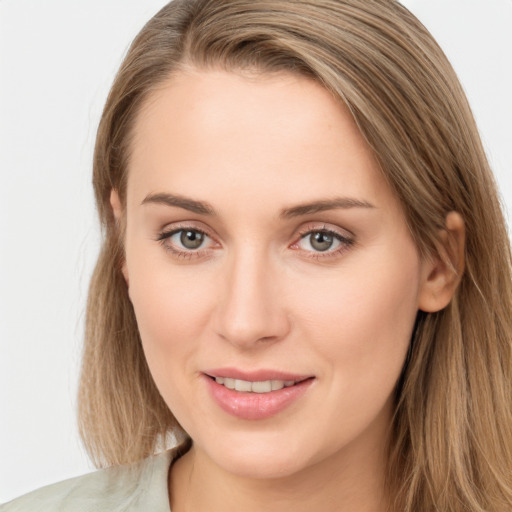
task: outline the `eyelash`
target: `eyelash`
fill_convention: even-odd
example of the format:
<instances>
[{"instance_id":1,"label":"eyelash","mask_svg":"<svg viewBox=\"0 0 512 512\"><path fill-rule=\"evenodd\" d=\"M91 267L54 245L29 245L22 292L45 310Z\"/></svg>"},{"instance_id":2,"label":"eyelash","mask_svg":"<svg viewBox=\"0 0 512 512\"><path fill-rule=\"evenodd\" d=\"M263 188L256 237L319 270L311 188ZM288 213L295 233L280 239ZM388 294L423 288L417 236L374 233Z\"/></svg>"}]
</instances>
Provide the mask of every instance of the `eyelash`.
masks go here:
<instances>
[{"instance_id":1,"label":"eyelash","mask_svg":"<svg viewBox=\"0 0 512 512\"><path fill-rule=\"evenodd\" d=\"M181 259L185 259L200 258L204 256L208 249L186 250L180 250L167 243L171 237L181 232L190 231L200 234L212 240L213 238L206 231L190 225L180 225L172 228L172 229L159 233L157 240L165 250L169 252L174 256Z\"/></svg>"},{"instance_id":2,"label":"eyelash","mask_svg":"<svg viewBox=\"0 0 512 512\"><path fill-rule=\"evenodd\" d=\"M349 250L355 243L355 239L345 236L334 230L330 229L325 226L321 228L317 226L307 226L299 231L300 239L296 242L293 243L291 247L298 246L299 242L312 235L318 233L331 236L341 244L337 249L331 250L326 250L325 252L319 251L306 251L307 255L306 257L316 260L324 260L337 257Z\"/></svg>"},{"instance_id":3,"label":"eyelash","mask_svg":"<svg viewBox=\"0 0 512 512\"><path fill-rule=\"evenodd\" d=\"M299 239L289 247L298 250L298 246L301 241L314 234L319 233L325 235L331 236L340 243L340 246L334 250L318 251L304 251L307 258L318 260L325 260L339 256L351 248L355 243L355 239L342 235L338 232L328 228L325 226L320 228L317 226L305 226L299 233ZM206 231L194 226L186 225L180 225L158 234L157 240L165 250L171 253L175 257L182 259L203 258L211 248L192 250L181 250L169 244L168 241L171 237L181 232L190 231L197 233L214 241L213 237L209 235Z\"/></svg>"}]
</instances>

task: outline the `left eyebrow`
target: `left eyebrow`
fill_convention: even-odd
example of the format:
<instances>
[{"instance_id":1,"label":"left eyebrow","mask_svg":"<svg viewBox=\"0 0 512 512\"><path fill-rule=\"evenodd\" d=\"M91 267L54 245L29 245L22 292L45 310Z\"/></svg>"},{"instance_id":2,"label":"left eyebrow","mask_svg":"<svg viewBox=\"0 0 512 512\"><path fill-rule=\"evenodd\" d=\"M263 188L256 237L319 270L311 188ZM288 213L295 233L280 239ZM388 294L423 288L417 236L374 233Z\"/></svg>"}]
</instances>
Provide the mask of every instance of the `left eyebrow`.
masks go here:
<instances>
[{"instance_id":1,"label":"left eyebrow","mask_svg":"<svg viewBox=\"0 0 512 512\"><path fill-rule=\"evenodd\" d=\"M339 197L334 199L320 200L302 204L282 210L280 214L280 218L289 218L336 209L342 209L361 208L372 209L376 207L369 202L351 198Z\"/></svg>"}]
</instances>

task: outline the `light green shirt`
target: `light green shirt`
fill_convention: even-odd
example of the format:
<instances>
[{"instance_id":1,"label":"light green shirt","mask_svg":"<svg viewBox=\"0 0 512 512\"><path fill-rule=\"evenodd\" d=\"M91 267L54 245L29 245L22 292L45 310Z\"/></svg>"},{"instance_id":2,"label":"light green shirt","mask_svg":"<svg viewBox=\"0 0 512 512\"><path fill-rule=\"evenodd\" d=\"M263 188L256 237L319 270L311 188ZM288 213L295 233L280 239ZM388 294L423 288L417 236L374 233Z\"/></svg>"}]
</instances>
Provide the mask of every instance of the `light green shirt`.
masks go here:
<instances>
[{"instance_id":1,"label":"light green shirt","mask_svg":"<svg viewBox=\"0 0 512 512\"><path fill-rule=\"evenodd\" d=\"M170 512L168 489L168 477L170 465L176 452L175 448L130 466L122 466L105 469L44 487L0 506L0 512L163 512Z\"/></svg>"}]
</instances>

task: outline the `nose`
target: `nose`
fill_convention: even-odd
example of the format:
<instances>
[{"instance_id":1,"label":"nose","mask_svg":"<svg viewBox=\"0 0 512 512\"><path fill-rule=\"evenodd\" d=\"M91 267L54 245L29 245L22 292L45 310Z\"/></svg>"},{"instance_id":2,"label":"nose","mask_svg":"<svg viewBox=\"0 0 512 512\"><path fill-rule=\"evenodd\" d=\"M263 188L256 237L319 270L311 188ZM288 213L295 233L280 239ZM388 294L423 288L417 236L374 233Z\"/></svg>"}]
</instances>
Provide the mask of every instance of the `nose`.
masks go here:
<instances>
[{"instance_id":1,"label":"nose","mask_svg":"<svg viewBox=\"0 0 512 512\"><path fill-rule=\"evenodd\" d=\"M216 330L218 335L240 349L250 349L260 345L260 342L270 342L277 341L285 337L290 328L289 316L286 307L282 284L282 274L276 264L272 265L270 256L263 251L246 249L242 253L234 254L224 270L219 299L216 310Z\"/></svg>"}]
</instances>

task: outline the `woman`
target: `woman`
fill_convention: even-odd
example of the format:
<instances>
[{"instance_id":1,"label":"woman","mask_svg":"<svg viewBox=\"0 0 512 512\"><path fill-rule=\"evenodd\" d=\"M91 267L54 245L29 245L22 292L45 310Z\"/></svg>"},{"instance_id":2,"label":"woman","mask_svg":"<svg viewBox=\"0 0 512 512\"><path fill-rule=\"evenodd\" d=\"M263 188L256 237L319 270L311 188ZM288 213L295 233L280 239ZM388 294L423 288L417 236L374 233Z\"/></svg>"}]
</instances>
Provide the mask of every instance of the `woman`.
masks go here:
<instances>
[{"instance_id":1,"label":"woman","mask_svg":"<svg viewBox=\"0 0 512 512\"><path fill-rule=\"evenodd\" d=\"M502 511L511 507L511 300L510 247L493 180L467 102L450 65L429 34L406 9L391 1L174 1L157 14L136 38L112 87L98 132L94 166L94 185L105 240L91 285L80 397L81 434L95 462L118 467L46 488L4 506L3 511L38 509L181 510L399 510ZM178 448L140 462L173 443Z\"/></svg>"}]
</instances>

